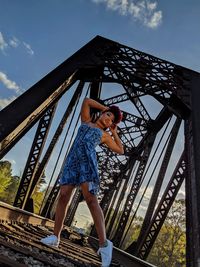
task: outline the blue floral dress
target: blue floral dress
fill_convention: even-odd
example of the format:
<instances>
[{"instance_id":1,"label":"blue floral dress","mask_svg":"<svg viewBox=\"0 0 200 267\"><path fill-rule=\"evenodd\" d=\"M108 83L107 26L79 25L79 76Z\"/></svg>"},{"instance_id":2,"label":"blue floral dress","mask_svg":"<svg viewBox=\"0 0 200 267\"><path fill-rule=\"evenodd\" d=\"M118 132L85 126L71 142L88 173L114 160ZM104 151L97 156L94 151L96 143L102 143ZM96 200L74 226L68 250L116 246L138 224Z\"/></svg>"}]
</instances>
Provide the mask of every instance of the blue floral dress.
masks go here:
<instances>
[{"instance_id":1,"label":"blue floral dress","mask_svg":"<svg viewBox=\"0 0 200 267\"><path fill-rule=\"evenodd\" d=\"M63 185L67 184L76 185L80 185L81 183L88 182L89 186L89 191L93 194L97 195L99 188L99 183L98 165L96 152L95 147L100 143L103 131L100 128L92 127L87 123L82 123L78 130L78 132L73 144L67 157L64 163L62 171L60 175L60 184Z\"/></svg>"}]
</instances>

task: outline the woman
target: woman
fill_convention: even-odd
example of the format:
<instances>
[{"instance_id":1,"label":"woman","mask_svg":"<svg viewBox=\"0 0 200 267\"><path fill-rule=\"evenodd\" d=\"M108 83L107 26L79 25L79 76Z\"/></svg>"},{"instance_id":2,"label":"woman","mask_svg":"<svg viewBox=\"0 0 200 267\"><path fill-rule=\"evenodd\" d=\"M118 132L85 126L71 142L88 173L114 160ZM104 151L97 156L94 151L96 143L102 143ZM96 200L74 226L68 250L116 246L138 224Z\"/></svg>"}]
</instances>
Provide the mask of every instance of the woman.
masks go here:
<instances>
[{"instance_id":1,"label":"woman","mask_svg":"<svg viewBox=\"0 0 200 267\"><path fill-rule=\"evenodd\" d=\"M119 108L115 106L107 107L90 98L85 98L82 104L81 111L81 126L79 127L77 135L64 164L63 170L60 176L60 192L56 210L54 233L55 234L42 239L41 242L50 246L59 246L60 235L67 210L67 205L70 199L73 190L75 186L80 185L83 195L92 215L97 233L99 238L99 249L97 253L101 256L103 267L109 266L112 258L112 242L106 239L106 235L104 218L102 210L98 202L96 195L99 189L99 183L98 168L95 148L98 144L103 143L107 145L110 150L123 155L124 151L123 146L117 133L117 128L116 124L120 122L122 118L122 114ZM91 119L90 112L91 107L102 111L100 116L94 124ZM108 132L104 131L109 128L113 136L111 136Z\"/></svg>"}]
</instances>

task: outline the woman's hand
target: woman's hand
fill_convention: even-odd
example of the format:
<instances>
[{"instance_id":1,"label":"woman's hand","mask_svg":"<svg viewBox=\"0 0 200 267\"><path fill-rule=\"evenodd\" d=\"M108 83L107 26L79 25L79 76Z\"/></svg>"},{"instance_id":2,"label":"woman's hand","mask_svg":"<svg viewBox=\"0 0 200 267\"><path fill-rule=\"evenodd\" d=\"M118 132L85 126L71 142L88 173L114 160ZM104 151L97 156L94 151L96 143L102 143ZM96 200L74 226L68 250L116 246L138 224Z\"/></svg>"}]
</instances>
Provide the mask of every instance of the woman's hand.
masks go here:
<instances>
[{"instance_id":1,"label":"woman's hand","mask_svg":"<svg viewBox=\"0 0 200 267\"><path fill-rule=\"evenodd\" d=\"M109 107L105 106L104 105L104 109L102 109L102 113L105 112L109 110Z\"/></svg>"},{"instance_id":2,"label":"woman's hand","mask_svg":"<svg viewBox=\"0 0 200 267\"><path fill-rule=\"evenodd\" d=\"M113 134L117 133L117 125L113 123L110 127L111 128L109 128L112 133Z\"/></svg>"},{"instance_id":3,"label":"woman's hand","mask_svg":"<svg viewBox=\"0 0 200 267\"><path fill-rule=\"evenodd\" d=\"M105 134L104 142L102 143L104 143L113 151L117 153L122 155L123 153L124 155L124 149L121 141L117 133L117 125L115 124L111 124L113 125L109 127L111 128L109 128L112 133L112 136L108 133Z\"/></svg>"}]
</instances>

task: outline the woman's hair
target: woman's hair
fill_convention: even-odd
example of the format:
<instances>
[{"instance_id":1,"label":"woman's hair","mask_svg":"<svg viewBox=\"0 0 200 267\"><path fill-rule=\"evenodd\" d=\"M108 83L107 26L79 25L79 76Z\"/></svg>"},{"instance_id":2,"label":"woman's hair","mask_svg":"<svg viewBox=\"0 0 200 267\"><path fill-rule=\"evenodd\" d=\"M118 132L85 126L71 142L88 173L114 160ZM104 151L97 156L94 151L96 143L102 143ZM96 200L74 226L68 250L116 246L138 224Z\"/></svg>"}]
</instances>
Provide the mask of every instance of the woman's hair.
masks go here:
<instances>
[{"instance_id":1,"label":"woman's hair","mask_svg":"<svg viewBox=\"0 0 200 267\"><path fill-rule=\"evenodd\" d=\"M114 115L114 124L116 124L120 123L121 119L122 121L123 115L119 107L114 105L108 107L110 108L106 111L109 111L113 113Z\"/></svg>"}]
</instances>

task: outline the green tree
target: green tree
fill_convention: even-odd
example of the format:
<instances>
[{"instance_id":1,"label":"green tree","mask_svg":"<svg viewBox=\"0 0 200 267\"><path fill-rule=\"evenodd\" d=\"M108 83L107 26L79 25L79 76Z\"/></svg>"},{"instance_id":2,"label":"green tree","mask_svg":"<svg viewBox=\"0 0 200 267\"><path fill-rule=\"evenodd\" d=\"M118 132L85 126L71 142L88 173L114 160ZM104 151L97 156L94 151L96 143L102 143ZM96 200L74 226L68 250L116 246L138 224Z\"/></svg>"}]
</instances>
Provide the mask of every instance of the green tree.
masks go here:
<instances>
[{"instance_id":1,"label":"green tree","mask_svg":"<svg viewBox=\"0 0 200 267\"><path fill-rule=\"evenodd\" d=\"M14 202L18 187L19 186L20 178L19 176L12 176L11 179L11 181L6 190L4 193L4 196L3 201L4 201L9 204L12 205Z\"/></svg>"},{"instance_id":2,"label":"green tree","mask_svg":"<svg viewBox=\"0 0 200 267\"><path fill-rule=\"evenodd\" d=\"M44 186L46 183L46 179L45 181L46 175L45 177L45 172L43 172L43 173L37 184L33 194L32 196L34 203L34 213L39 214L40 209L45 193Z\"/></svg>"},{"instance_id":3,"label":"green tree","mask_svg":"<svg viewBox=\"0 0 200 267\"><path fill-rule=\"evenodd\" d=\"M3 201L4 201L5 196L6 192L7 189L12 182L12 174L11 163L8 161L0 161L0 200Z\"/></svg>"},{"instance_id":4,"label":"green tree","mask_svg":"<svg viewBox=\"0 0 200 267\"><path fill-rule=\"evenodd\" d=\"M156 240L147 260L157 266L162 267L182 267L186 266L186 249L185 220L185 200L176 200L171 208L167 218Z\"/></svg>"},{"instance_id":5,"label":"green tree","mask_svg":"<svg viewBox=\"0 0 200 267\"><path fill-rule=\"evenodd\" d=\"M10 162L8 161L0 161L0 200L12 205L14 201L15 196L17 191L18 185L19 187L19 182L20 178L17 176L12 176L12 167Z\"/></svg>"},{"instance_id":6,"label":"green tree","mask_svg":"<svg viewBox=\"0 0 200 267\"><path fill-rule=\"evenodd\" d=\"M139 216L135 216L134 221L131 215L128 219L128 223L126 225L125 231L124 231L126 235L123 242L122 247L122 249L126 249L125 250L134 242L136 242L140 232L142 223L143 221L143 217ZM131 222L131 226L130 224Z\"/></svg>"}]
</instances>

